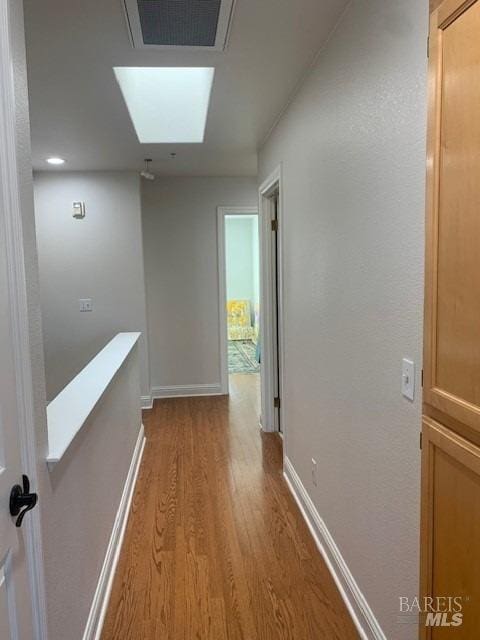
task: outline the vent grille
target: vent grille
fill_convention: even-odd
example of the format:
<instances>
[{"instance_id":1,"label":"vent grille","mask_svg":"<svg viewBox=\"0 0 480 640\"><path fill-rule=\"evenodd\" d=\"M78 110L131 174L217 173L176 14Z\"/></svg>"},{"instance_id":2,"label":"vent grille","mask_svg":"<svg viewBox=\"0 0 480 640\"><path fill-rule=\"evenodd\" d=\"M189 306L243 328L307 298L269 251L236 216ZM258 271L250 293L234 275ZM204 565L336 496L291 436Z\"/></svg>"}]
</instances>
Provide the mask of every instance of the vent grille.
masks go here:
<instances>
[{"instance_id":1,"label":"vent grille","mask_svg":"<svg viewBox=\"0 0 480 640\"><path fill-rule=\"evenodd\" d=\"M138 8L144 45L182 46L199 47L211 47L215 45L221 0L138 0Z\"/></svg>"},{"instance_id":2,"label":"vent grille","mask_svg":"<svg viewBox=\"0 0 480 640\"><path fill-rule=\"evenodd\" d=\"M206 49L221 50L225 48L232 17L234 0L123 0L127 23L133 46L137 48L157 48L162 49L177 48Z\"/></svg>"}]
</instances>

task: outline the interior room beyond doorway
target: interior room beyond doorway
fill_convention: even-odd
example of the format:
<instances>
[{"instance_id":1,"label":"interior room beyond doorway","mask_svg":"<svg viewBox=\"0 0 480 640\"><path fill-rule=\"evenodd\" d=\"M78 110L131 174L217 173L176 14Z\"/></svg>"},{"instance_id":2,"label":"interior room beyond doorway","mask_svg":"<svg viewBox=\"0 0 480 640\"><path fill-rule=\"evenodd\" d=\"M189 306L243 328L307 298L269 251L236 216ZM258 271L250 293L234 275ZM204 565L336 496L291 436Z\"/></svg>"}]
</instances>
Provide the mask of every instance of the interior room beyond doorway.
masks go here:
<instances>
[{"instance_id":1,"label":"interior room beyond doorway","mask_svg":"<svg viewBox=\"0 0 480 640\"><path fill-rule=\"evenodd\" d=\"M244 374L259 375L260 369L261 347L259 338L260 298L259 271L259 248L258 215L253 214L225 215L225 238L227 313L228 367L229 375Z\"/></svg>"}]
</instances>

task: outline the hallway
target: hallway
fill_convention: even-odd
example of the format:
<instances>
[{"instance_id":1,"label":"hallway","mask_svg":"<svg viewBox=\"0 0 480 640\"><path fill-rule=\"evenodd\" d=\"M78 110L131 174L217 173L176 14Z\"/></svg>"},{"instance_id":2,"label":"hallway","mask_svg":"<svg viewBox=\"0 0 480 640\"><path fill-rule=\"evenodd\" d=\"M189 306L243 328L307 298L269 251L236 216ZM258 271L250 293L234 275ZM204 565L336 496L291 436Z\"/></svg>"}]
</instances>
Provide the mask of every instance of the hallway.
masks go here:
<instances>
[{"instance_id":1,"label":"hallway","mask_svg":"<svg viewBox=\"0 0 480 640\"><path fill-rule=\"evenodd\" d=\"M359 638L344 604L283 479L281 440L274 434L261 434L258 424L258 376L240 375L230 377L231 397L182 398L157 401L153 410L144 413L147 442L102 636L103 640L142 640L165 639L231 640L238 639L351 640Z\"/></svg>"}]
</instances>

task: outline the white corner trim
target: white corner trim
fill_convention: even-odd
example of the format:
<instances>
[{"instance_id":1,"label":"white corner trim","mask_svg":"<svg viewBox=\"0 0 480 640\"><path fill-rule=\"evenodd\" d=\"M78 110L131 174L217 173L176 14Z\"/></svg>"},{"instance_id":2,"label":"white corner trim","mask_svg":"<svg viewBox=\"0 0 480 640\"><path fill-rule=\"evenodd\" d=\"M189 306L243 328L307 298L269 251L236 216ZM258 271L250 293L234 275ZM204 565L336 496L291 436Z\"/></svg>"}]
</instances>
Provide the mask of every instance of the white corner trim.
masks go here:
<instances>
[{"instance_id":1,"label":"white corner trim","mask_svg":"<svg viewBox=\"0 0 480 640\"><path fill-rule=\"evenodd\" d=\"M289 459L285 456L284 465L284 477L291 492L307 524L317 546L336 584L362 640L386 640L386 636L382 630L379 623L354 578L327 527L317 510Z\"/></svg>"},{"instance_id":2,"label":"white corner trim","mask_svg":"<svg viewBox=\"0 0 480 640\"><path fill-rule=\"evenodd\" d=\"M141 406L143 410L148 410L153 408L153 398L151 392L150 394L145 396L141 396Z\"/></svg>"},{"instance_id":3,"label":"white corner trim","mask_svg":"<svg viewBox=\"0 0 480 640\"><path fill-rule=\"evenodd\" d=\"M117 513L115 519L106 553L83 636L83 640L99 640L101 633L110 597L114 577L120 554L131 505L134 490L146 441L143 423L140 429Z\"/></svg>"},{"instance_id":4,"label":"white corner trim","mask_svg":"<svg viewBox=\"0 0 480 640\"><path fill-rule=\"evenodd\" d=\"M155 399L179 397L206 396L224 395L221 383L217 383L213 384L205 384L182 386L184 385L161 386L152 388L152 398Z\"/></svg>"}]
</instances>

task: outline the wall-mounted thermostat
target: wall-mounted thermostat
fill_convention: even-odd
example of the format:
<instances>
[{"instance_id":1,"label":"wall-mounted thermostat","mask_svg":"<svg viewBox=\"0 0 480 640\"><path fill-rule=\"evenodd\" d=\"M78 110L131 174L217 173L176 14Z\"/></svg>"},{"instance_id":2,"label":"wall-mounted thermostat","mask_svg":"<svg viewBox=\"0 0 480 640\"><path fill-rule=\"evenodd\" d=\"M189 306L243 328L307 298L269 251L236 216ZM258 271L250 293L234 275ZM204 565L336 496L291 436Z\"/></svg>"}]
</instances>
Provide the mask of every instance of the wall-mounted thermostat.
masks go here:
<instances>
[{"instance_id":1,"label":"wall-mounted thermostat","mask_svg":"<svg viewBox=\"0 0 480 640\"><path fill-rule=\"evenodd\" d=\"M79 219L81 219L85 217L85 202L73 202L73 217Z\"/></svg>"},{"instance_id":2,"label":"wall-mounted thermostat","mask_svg":"<svg viewBox=\"0 0 480 640\"><path fill-rule=\"evenodd\" d=\"M92 312L93 310L93 303L92 299L80 299L79 302L79 308L80 312Z\"/></svg>"}]
</instances>

